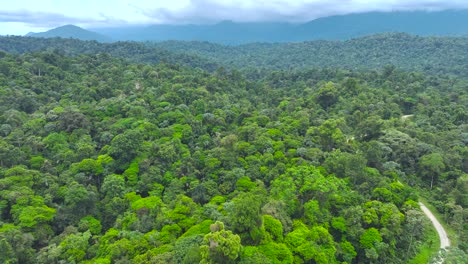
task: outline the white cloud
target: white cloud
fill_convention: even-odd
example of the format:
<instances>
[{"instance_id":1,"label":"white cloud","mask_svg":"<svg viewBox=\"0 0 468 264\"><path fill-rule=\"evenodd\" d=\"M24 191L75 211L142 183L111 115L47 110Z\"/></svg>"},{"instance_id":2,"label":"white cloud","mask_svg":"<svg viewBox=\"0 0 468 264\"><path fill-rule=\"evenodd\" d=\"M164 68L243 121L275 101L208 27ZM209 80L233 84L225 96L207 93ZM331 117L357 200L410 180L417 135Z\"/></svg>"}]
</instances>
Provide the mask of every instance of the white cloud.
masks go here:
<instances>
[{"instance_id":1,"label":"white cloud","mask_svg":"<svg viewBox=\"0 0 468 264\"><path fill-rule=\"evenodd\" d=\"M226 20L241 22L260 21L277 21L302 22L325 16L372 11L430 10L435 10L468 8L468 0L235 0L104 0L40 0L15 0L4 3L0 6L0 34L10 33L14 29L21 29L23 35L25 30L39 27L50 28L66 24L74 24L85 27L102 27L126 24L175 23L211 23Z\"/></svg>"},{"instance_id":2,"label":"white cloud","mask_svg":"<svg viewBox=\"0 0 468 264\"><path fill-rule=\"evenodd\" d=\"M175 9L168 7L163 7L151 9L145 9L144 14L148 17L157 21L163 21L171 23L202 22L214 22L222 20L229 20L245 22L254 21L286 21L295 22L306 21L321 17L333 15L374 11L392 11L425 10L432 11L436 10L468 8L468 1L464 0L350 0L300 0L296 1L280 0L261 1L248 0L234 1L226 0L222 1L216 0L190 0L185 6Z\"/></svg>"},{"instance_id":3,"label":"white cloud","mask_svg":"<svg viewBox=\"0 0 468 264\"><path fill-rule=\"evenodd\" d=\"M40 12L34 12L26 10L10 11L0 11L0 22L6 22L21 23L30 25L34 27L47 27L60 25L67 24L104 24L116 22L111 19L103 17L99 18L93 17L71 17L60 13Z\"/></svg>"}]
</instances>

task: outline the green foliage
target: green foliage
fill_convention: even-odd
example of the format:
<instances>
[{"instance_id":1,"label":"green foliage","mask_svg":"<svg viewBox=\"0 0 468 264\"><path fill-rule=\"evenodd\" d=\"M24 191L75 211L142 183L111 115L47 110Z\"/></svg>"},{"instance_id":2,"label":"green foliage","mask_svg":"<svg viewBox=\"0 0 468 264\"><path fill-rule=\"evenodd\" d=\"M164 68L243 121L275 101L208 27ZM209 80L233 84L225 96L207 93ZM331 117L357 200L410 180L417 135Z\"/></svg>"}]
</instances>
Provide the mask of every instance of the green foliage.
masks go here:
<instances>
[{"instance_id":1,"label":"green foliage","mask_svg":"<svg viewBox=\"0 0 468 264\"><path fill-rule=\"evenodd\" d=\"M124 171L123 176L126 178L129 185L136 185L138 181L138 179L139 167L138 162L134 161L130 164L129 168Z\"/></svg>"},{"instance_id":2,"label":"green foliage","mask_svg":"<svg viewBox=\"0 0 468 264\"><path fill-rule=\"evenodd\" d=\"M395 263L411 261L422 249L428 260L435 238L426 234L430 226L418 208L418 195L426 196L453 229L453 245L463 252L467 250L466 209L467 164L466 129L467 81L461 78L404 71L397 67L387 66L382 70L301 69L294 67L287 71L266 71L259 68L240 71L222 68L212 73L184 66L199 63L190 57L150 54L151 49L136 43L120 43L107 46L70 40L40 41L22 39L16 50L30 49L31 43L60 45L61 49L22 55L0 54L0 262L23 263L243 263L304 263L367 262ZM166 64L137 64L112 57L117 54L139 61L155 62L167 57ZM366 38L380 48L376 39L394 41L394 35ZM250 49L258 49L259 56L270 47L255 44ZM283 68L284 59L266 65L272 68ZM292 58L305 57L303 49L298 49ZM295 43L290 49L316 44ZM169 64L181 58L189 60L177 65ZM404 44L411 38L396 34ZM454 250L454 262L463 254ZM326 58L307 61L306 66ZM461 68L451 70L462 76ZM239 63L233 56L232 65ZM242 50L249 47L231 47Z\"/></svg>"},{"instance_id":3,"label":"green foliage","mask_svg":"<svg viewBox=\"0 0 468 264\"><path fill-rule=\"evenodd\" d=\"M204 235L210 232L210 225L213 224L213 221L209 220L205 220L200 223L195 225L194 225L187 230L180 238L189 237L197 235Z\"/></svg>"},{"instance_id":4,"label":"green foliage","mask_svg":"<svg viewBox=\"0 0 468 264\"><path fill-rule=\"evenodd\" d=\"M115 136L112 140L110 146L110 155L120 162L124 164L130 162L138 154L138 150L141 146L143 138L142 133L138 130L128 130L121 134Z\"/></svg>"},{"instance_id":5,"label":"green foliage","mask_svg":"<svg viewBox=\"0 0 468 264\"><path fill-rule=\"evenodd\" d=\"M445 166L443 158L441 154L439 153L433 153L422 156L421 159L420 157L419 166L421 171L419 172L423 175L431 179L430 185L431 189L433 187L434 179L435 178L437 179L438 177L442 172L445 168Z\"/></svg>"},{"instance_id":6,"label":"green foliage","mask_svg":"<svg viewBox=\"0 0 468 264\"><path fill-rule=\"evenodd\" d=\"M203 235L187 235L183 234L185 235L181 237L176 241L174 251L174 263L185 263L187 264L192 263L199 263L201 260L200 247L203 242Z\"/></svg>"},{"instance_id":7,"label":"green foliage","mask_svg":"<svg viewBox=\"0 0 468 264\"><path fill-rule=\"evenodd\" d=\"M331 225L335 230L339 231L344 234L345 232L346 234L346 222L344 218L340 216L341 217L334 217L332 220Z\"/></svg>"},{"instance_id":8,"label":"green foliage","mask_svg":"<svg viewBox=\"0 0 468 264\"><path fill-rule=\"evenodd\" d=\"M317 99L318 103L325 109L326 109L334 104L338 102L338 91L334 83L330 82L329 82L324 85L318 90Z\"/></svg>"},{"instance_id":9,"label":"green foliage","mask_svg":"<svg viewBox=\"0 0 468 264\"><path fill-rule=\"evenodd\" d=\"M203 42L196 43L190 42L178 42L172 41L159 43L151 45L172 51L187 53L210 59L225 67L231 67L237 69L243 69L248 75L257 76L262 73L262 69L268 70L307 69L320 67L325 68L357 69L364 70L385 69L386 65L393 64L399 68L411 71L425 72L429 74L454 74L459 76L468 77L463 71L466 67L466 51L461 48L466 42L467 38L427 37L415 36L403 33L385 33L366 36L345 41L313 41L290 43L264 44L266 43L226 46ZM388 71L386 77L390 77L392 71ZM340 32L340 39L345 32ZM410 21L406 24L415 23ZM376 18L372 21L381 19Z\"/></svg>"},{"instance_id":10,"label":"green foliage","mask_svg":"<svg viewBox=\"0 0 468 264\"><path fill-rule=\"evenodd\" d=\"M45 161L45 158L41 156L33 156L30 160L31 168L38 170L39 169L42 167Z\"/></svg>"},{"instance_id":11,"label":"green foliage","mask_svg":"<svg viewBox=\"0 0 468 264\"><path fill-rule=\"evenodd\" d=\"M361 235L360 239L360 243L363 248L368 249L375 247L375 244L378 242L382 242L382 238L379 231L375 228L369 228Z\"/></svg>"},{"instance_id":12,"label":"green foliage","mask_svg":"<svg viewBox=\"0 0 468 264\"><path fill-rule=\"evenodd\" d=\"M261 253L258 247L250 246L246 246L248 247L243 247L240 263L244 264L265 263L272 263L270 259L268 257Z\"/></svg>"},{"instance_id":13,"label":"green foliage","mask_svg":"<svg viewBox=\"0 0 468 264\"><path fill-rule=\"evenodd\" d=\"M346 241L342 241L339 245L339 250L340 250L339 254L341 255L343 260L347 263L351 263L353 259L357 256L357 252L356 252L354 247L350 242L345 240Z\"/></svg>"},{"instance_id":14,"label":"green foliage","mask_svg":"<svg viewBox=\"0 0 468 264\"><path fill-rule=\"evenodd\" d=\"M143 198L136 196L138 197L134 200L132 200L131 207L132 209L136 211L141 210L154 210L158 208L161 204L161 199L158 197L152 196Z\"/></svg>"},{"instance_id":15,"label":"green foliage","mask_svg":"<svg viewBox=\"0 0 468 264\"><path fill-rule=\"evenodd\" d=\"M93 235L98 235L101 233L102 227L102 226L99 220L91 216L86 216L80 220L78 227L81 232L89 230Z\"/></svg>"},{"instance_id":16,"label":"green foliage","mask_svg":"<svg viewBox=\"0 0 468 264\"><path fill-rule=\"evenodd\" d=\"M88 230L86 233L80 233L72 234L68 236L61 242L59 246L61 253L60 258L61 258L69 262L78 262L84 259L86 254L86 251L89 246L89 241L91 234Z\"/></svg>"},{"instance_id":17,"label":"green foliage","mask_svg":"<svg viewBox=\"0 0 468 264\"><path fill-rule=\"evenodd\" d=\"M50 221L52 220L56 212L56 209L45 206L36 207L34 206L27 206L20 209L18 208L19 213L14 213L17 214L17 221L19 226L26 228L30 228L34 227L38 224ZM12 209L16 211L15 208Z\"/></svg>"},{"instance_id":18,"label":"green foliage","mask_svg":"<svg viewBox=\"0 0 468 264\"><path fill-rule=\"evenodd\" d=\"M227 209L228 213L229 224L233 231L241 235L245 242L246 243L258 244L262 239L264 234L263 225L262 227L261 205L261 201L258 196L256 196L251 193L240 193L237 197L233 199L232 203L232 207Z\"/></svg>"},{"instance_id":19,"label":"green foliage","mask_svg":"<svg viewBox=\"0 0 468 264\"><path fill-rule=\"evenodd\" d=\"M329 119L324 122L318 127L314 127L310 128L307 132L307 136L311 137L312 142L316 143L325 149L329 151L342 146L345 141L345 137L343 133L339 127L342 120L337 120Z\"/></svg>"},{"instance_id":20,"label":"green foliage","mask_svg":"<svg viewBox=\"0 0 468 264\"><path fill-rule=\"evenodd\" d=\"M268 233L273 241L282 242L283 240L283 226L281 222L270 215L263 215L263 223L265 231Z\"/></svg>"},{"instance_id":21,"label":"green foliage","mask_svg":"<svg viewBox=\"0 0 468 264\"><path fill-rule=\"evenodd\" d=\"M272 264L289 263L293 263L293 255L289 248L284 244L280 243L271 242L269 243L258 246L259 252L266 256L268 260L270 260Z\"/></svg>"},{"instance_id":22,"label":"green foliage","mask_svg":"<svg viewBox=\"0 0 468 264\"><path fill-rule=\"evenodd\" d=\"M203 243L204 245L200 246L200 248L202 259L199 263L233 263L238 258L242 248L241 244L241 240L239 236L234 234L230 231L224 230L224 224L221 222L217 222L211 226L211 233L204 236Z\"/></svg>"},{"instance_id":23,"label":"green foliage","mask_svg":"<svg viewBox=\"0 0 468 264\"><path fill-rule=\"evenodd\" d=\"M246 176L239 178L238 181L236 183L236 189L240 191L247 192L251 191L252 189L256 187L256 184L250 180L250 178Z\"/></svg>"},{"instance_id":24,"label":"green foliage","mask_svg":"<svg viewBox=\"0 0 468 264\"><path fill-rule=\"evenodd\" d=\"M29 233L23 233L19 227L12 224L5 224L0 227L0 238L1 244L6 246L2 248L5 258L12 263L32 263L34 258L34 250L32 249L32 245L34 241L34 237ZM14 250L12 253L10 249Z\"/></svg>"},{"instance_id":25,"label":"green foliage","mask_svg":"<svg viewBox=\"0 0 468 264\"><path fill-rule=\"evenodd\" d=\"M8 241L4 238L0 240L0 260L2 263L9 264L13 264L18 263L18 261L16 257L12 247Z\"/></svg>"},{"instance_id":26,"label":"green foliage","mask_svg":"<svg viewBox=\"0 0 468 264\"><path fill-rule=\"evenodd\" d=\"M335 248L333 239L326 229L320 226L317 226L310 229L302 223L296 220L294 230L285 237L285 242L291 251L301 258L301 261L310 261L312 260L318 263L332 263L336 262L335 257L336 248Z\"/></svg>"}]
</instances>

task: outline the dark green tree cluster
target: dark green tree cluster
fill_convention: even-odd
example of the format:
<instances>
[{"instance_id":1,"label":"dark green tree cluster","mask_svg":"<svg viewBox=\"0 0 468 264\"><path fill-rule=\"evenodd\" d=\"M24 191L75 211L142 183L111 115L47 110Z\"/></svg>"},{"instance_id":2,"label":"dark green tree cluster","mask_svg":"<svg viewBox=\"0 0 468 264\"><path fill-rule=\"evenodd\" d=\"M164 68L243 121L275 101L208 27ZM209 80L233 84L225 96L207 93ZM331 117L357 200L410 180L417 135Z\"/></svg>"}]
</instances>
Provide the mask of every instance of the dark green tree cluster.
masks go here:
<instances>
[{"instance_id":1,"label":"dark green tree cluster","mask_svg":"<svg viewBox=\"0 0 468 264\"><path fill-rule=\"evenodd\" d=\"M219 66L210 59L185 53L175 53L162 48L152 47L143 43L129 42L102 43L95 41L81 41L77 39L67 38L41 38L13 36L0 36L0 51L15 54L22 54L47 51L69 56L104 54L105 57L110 55L119 58L123 58L130 62L151 64L164 63L177 64L192 67L198 67L210 71L214 71Z\"/></svg>"},{"instance_id":2,"label":"dark green tree cluster","mask_svg":"<svg viewBox=\"0 0 468 264\"><path fill-rule=\"evenodd\" d=\"M156 47L182 54L189 54L209 59L223 66L238 69L243 69L248 76L255 76L269 70L291 70L326 67L353 70L373 70L380 69L389 64L395 65L402 69L413 71L415 70L431 74L449 74L467 77L468 54L465 48L468 44L468 37L425 37L415 36L404 33L383 33L341 41L321 40L287 43L254 43L235 46L201 42L168 41L157 43L150 43L150 47Z\"/></svg>"},{"instance_id":3,"label":"dark green tree cluster","mask_svg":"<svg viewBox=\"0 0 468 264\"><path fill-rule=\"evenodd\" d=\"M458 233L460 255L467 251L467 152L466 127L468 98L466 81L450 77L403 72L390 66L380 71L312 70L297 72L272 72L261 80L248 80L238 72L221 68L212 73L200 69L162 63L157 65L135 64L105 54L70 57L52 51L20 55L0 53L0 262L5 263L406 263L416 255L430 225L418 208L418 188L430 193L430 197Z\"/></svg>"},{"instance_id":4,"label":"dark green tree cluster","mask_svg":"<svg viewBox=\"0 0 468 264\"><path fill-rule=\"evenodd\" d=\"M429 74L447 74L468 78L468 55L466 47L468 43L468 37L427 37L415 36L404 33L383 33L342 41L325 41L321 40L289 43L255 43L239 45L224 45L207 42L182 41L146 42L144 43L130 42L101 43L94 41L80 41L75 39L22 37L14 36L0 37L0 51L17 54L57 50L60 54L73 55L107 53L134 63L147 63L152 64L162 62L200 68L212 72L221 66L233 70L240 70L250 79L256 79L267 76L271 70L281 70L294 71L315 68L324 68L368 71L373 70L382 70L385 65L394 65L401 69L422 72Z\"/></svg>"}]
</instances>

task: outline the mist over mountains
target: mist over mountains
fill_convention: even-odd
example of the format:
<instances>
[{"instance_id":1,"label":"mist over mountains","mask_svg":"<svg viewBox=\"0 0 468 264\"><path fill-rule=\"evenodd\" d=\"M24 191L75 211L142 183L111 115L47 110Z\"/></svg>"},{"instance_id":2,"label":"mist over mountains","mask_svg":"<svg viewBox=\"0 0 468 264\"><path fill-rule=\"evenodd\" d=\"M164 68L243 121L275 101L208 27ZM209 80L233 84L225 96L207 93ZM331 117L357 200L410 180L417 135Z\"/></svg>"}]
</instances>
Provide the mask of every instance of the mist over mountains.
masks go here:
<instances>
[{"instance_id":1,"label":"mist over mountains","mask_svg":"<svg viewBox=\"0 0 468 264\"><path fill-rule=\"evenodd\" d=\"M46 32L28 34L28 36L39 37L53 37L74 38L84 40L95 40L100 42L123 41L160 41L171 40L194 41L205 41L224 44L240 44L256 42L296 42L312 40L344 40L384 32L401 32L424 36L468 36L468 10L428 12L422 11L400 12L374 12L336 16L321 18L302 24L294 24L282 22L263 22L241 23L225 21L216 24L198 25L193 24L181 25L138 25L122 27L91 28L86 30L75 26L69 25L53 29Z\"/></svg>"},{"instance_id":2,"label":"mist over mountains","mask_svg":"<svg viewBox=\"0 0 468 264\"><path fill-rule=\"evenodd\" d=\"M45 32L37 33L29 32L26 36L34 37L51 38L57 37L66 38L72 38L82 40L94 40L100 42L112 42L111 38L101 34L81 28L77 26L73 25L67 25L55 28Z\"/></svg>"}]
</instances>

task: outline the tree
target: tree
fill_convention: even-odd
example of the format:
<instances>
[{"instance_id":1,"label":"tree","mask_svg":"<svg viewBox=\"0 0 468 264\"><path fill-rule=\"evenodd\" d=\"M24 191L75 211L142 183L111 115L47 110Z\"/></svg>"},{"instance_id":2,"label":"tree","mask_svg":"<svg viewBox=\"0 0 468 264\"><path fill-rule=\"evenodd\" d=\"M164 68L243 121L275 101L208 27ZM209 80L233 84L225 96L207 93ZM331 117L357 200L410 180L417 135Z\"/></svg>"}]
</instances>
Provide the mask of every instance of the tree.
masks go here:
<instances>
[{"instance_id":1,"label":"tree","mask_svg":"<svg viewBox=\"0 0 468 264\"><path fill-rule=\"evenodd\" d=\"M357 252L355 250L354 246L349 241L345 240L339 244L338 253L346 263L351 263L353 259L357 256Z\"/></svg>"},{"instance_id":2,"label":"tree","mask_svg":"<svg viewBox=\"0 0 468 264\"><path fill-rule=\"evenodd\" d=\"M19 227L11 224L5 224L0 227L0 240L4 247L1 247L0 252L2 249L5 255L1 255L12 263L34 263L34 256L35 250L31 247L33 246L34 238L31 233L23 233ZM12 249L14 253L11 252L10 249Z\"/></svg>"},{"instance_id":3,"label":"tree","mask_svg":"<svg viewBox=\"0 0 468 264\"><path fill-rule=\"evenodd\" d=\"M327 119L329 120L324 121L320 126L316 127L312 127L307 130L306 137L310 138L312 142L322 147L323 150L328 151L341 147L345 143L346 139L345 135L339 127L343 122L343 120Z\"/></svg>"},{"instance_id":4,"label":"tree","mask_svg":"<svg viewBox=\"0 0 468 264\"><path fill-rule=\"evenodd\" d=\"M373 115L363 121L359 123L356 129L356 133L358 137L366 141L367 141L378 138L382 133L383 123L384 125L383 121L380 117Z\"/></svg>"},{"instance_id":5,"label":"tree","mask_svg":"<svg viewBox=\"0 0 468 264\"><path fill-rule=\"evenodd\" d=\"M15 218L17 218L18 225L24 228L33 228L43 223L46 223L52 220L56 212L56 209L48 207L44 205L37 206L28 206L24 207L20 205L15 205L12 209Z\"/></svg>"},{"instance_id":6,"label":"tree","mask_svg":"<svg viewBox=\"0 0 468 264\"><path fill-rule=\"evenodd\" d=\"M259 246L258 247L259 252L265 256L267 260L271 261L271 263L293 263L293 255L289 248L285 244L281 243L270 242L270 243L263 244Z\"/></svg>"},{"instance_id":7,"label":"tree","mask_svg":"<svg viewBox=\"0 0 468 264\"><path fill-rule=\"evenodd\" d=\"M338 94L339 94L338 90L333 82L327 82L327 83L320 87L318 91L317 98L318 103L325 109L326 109L336 103L339 99Z\"/></svg>"},{"instance_id":8,"label":"tree","mask_svg":"<svg viewBox=\"0 0 468 264\"><path fill-rule=\"evenodd\" d=\"M64 203L65 207L68 211L66 215L72 222L77 222L83 217L94 212L96 204L97 197L95 192L86 188L82 185L76 182L72 182L65 188L64 193Z\"/></svg>"},{"instance_id":9,"label":"tree","mask_svg":"<svg viewBox=\"0 0 468 264\"><path fill-rule=\"evenodd\" d=\"M317 263L336 263L335 254L336 250L332 236L328 232L324 227L316 226L310 229L300 221L296 221L295 224L294 230L285 237L285 242L293 253L297 254L301 259L301 261L307 262L314 261Z\"/></svg>"},{"instance_id":10,"label":"tree","mask_svg":"<svg viewBox=\"0 0 468 264\"><path fill-rule=\"evenodd\" d=\"M282 223L271 215L263 215L263 221L265 232L270 236L264 240L271 240L279 242L283 242L283 232L284 232Z\"/></svg>"},{"instance_id":11,"label":"tree","mask_svg":"<svg viewBox=\"0 0 468 264\"><path fill-rule=\"evenodd\" d=\"M121 134L116 136L112 139L110 147L110 154L114 159L119 161L122 164L126 164L132 161L136 156L139 152L143 138L143 134L138 130L128 130Z\"/></svg>"},{"instance_id":12,"label":"tree","mask_svg":"<svg viewBox=\"0 0 468 264\"><path fill-rule=\"evenodd\" d=\"M420 174L424 176L431 179L430 186L431 190L432 189L435 178L437 180L439 176L445 168L445 166L443 158L441 154L439 153L433 153L422 156L419 162L419 166L421 170Z\"/></svg>"},{"instance_id":13,"label":"tree","mask_svg":"<svg viewBox=\"0 0 468 264\"><path fill-rule=\"evenodd\" d=\"M236 233L240 234L245 244L258 244L264 236L264 230L262 227L261 202L261 198L251 193L240 193L237 197L232 200L232 206L227 208L229 225L232 229Z\"/></svg>"},{"instance_id":14,"label":"tree","mask_svg":"<svg viewBox=\"0 0 468 264\"><path fill-rule=\"evenodd\" d=\"M200 246L202 245L204 237L203 235L194 235L192 236L182 237L177 240L175 244L174 251L174 261L177 263L189 264L192 263L198 263L201 261Z\"/></svg>"},{"instance_id":15,"label":"tree","mask_svg":"<svg viewBox=\"0 0 468 264\"><path fill-rule=\"evenodd\" d=\"M98 235L101 233L102 227L100 221L92 216L86 216L80 220L78 227L79 231L80 231L84 232L89 230L89 232L93 235Z\"/></svg>"},{"instance_id":16,"label":"tree","mask_svg":"<svg viewBox=\"0 0 468 264\"><path fill-rule=\"evenodd\" d=\"M14 264L18 263L18 259L16 257L12 247L8 241L4 238L2 239L0 239L0 261L1 263L10 264Z\"/></svg>"},{"instance_id":17,"label":"tree","mask_svg":"<svg viewBox=\"0 0 468 264\"><path fill-rule=\"evenodd\" d=\"M401 256L405 259L409 259L412 256L417 253L417 243L414 241L419 241L423 238L426 225L425 218L424 214L418 210L411 209L405 213L405 221L403 225L403 231L401 235L402 244L406 244L407 246L406 251L402 252Z\"/></svg>"},{"instance_id":18,"label":"tree","mask_svg":"<svg viewBox=\"0 0 468 264\"><path fill-rule=\"evenodd\" d=\"M84 260L85 256L86 256L86 252L89 246L89 239L91 238L91 234L88 230L87 232L81 233L72 234L68 236L61 242L59 246L61 253L60 258L67 261L72 262L78 262Z\"/></svg>"},{"instance_id":19,"label":"tree","mask_svg":"<svg viewBox=\"0 0 468 264\"><path fill-rule=\"evenodd\" d=\"M230 231L225 231L223 222L217 222L210 226L211 231L209 234L205 235L203 241L204 245L200 246L200 248L202 259L199 263L205 264L209 264L234 263L238 258L242 248L241 244L241 240L239 236L234 234Z\"/></svg>"},{"instance_id":20,"label":"tree","mask_svg":"<svg viewBox=\"0 0 468 264\"><path fill-rule=\"evenodd\" d=\"M374 248L376 242L382 242L382 238L379 231L375 228L369 228L361 235L360 240L360 244L363 248L367 249Z\"/></svg>"}]
</instances>

